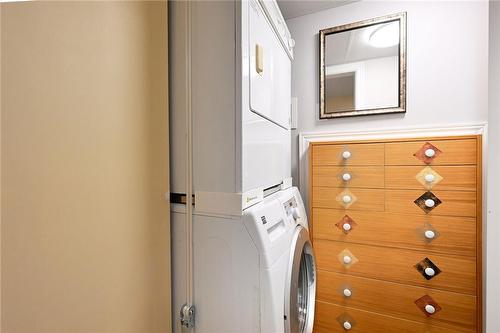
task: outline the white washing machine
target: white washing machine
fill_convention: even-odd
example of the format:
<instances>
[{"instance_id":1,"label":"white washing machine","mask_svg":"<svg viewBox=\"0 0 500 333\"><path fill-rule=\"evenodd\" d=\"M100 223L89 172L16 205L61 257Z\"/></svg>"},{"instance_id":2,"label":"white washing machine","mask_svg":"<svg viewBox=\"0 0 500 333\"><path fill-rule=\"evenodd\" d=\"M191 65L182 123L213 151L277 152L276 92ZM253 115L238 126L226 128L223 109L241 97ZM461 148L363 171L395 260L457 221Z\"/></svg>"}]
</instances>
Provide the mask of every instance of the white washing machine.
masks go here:
<instances>
[{"instance_id":1,"label":"white washing machine","mask_svg":"<svg viewBox=\"0 0 500 333\"><path fill-rule=\"evenodd\" d=\"M194 283L196 314L195 332L212 333L311 333L313 328L316 282L316 274L314 256L308 233L308 226L305 209L298 190L294 187L268 196L261 202L245 210L241 217L225 217L194 214ZM173 233L182 233L183 222L182 212L176 220L174 212L172 223ZM179 308L184 300L182 293L183 289L173 291L174 307ZM174 279L179 280L177 285L182 285L182 271L173 271ZM174 262L184 262L181 252L174 250ZM174 331L180 332L180 327L174 327Z\"/></svg>"},{"instance_id":2,"label":"white washing machine","mask_svg":"<svg viewBox=\"0 0 500 333\"><path fill-rule=\"evenodd\" d=\"M260 264L261 332L311 333L313 327L316 278L315 261L308 231L308 226L305 209L297 188L292 188L278 193L244 212L243 221L260 255Z\"/></svg>"}]
</instances>

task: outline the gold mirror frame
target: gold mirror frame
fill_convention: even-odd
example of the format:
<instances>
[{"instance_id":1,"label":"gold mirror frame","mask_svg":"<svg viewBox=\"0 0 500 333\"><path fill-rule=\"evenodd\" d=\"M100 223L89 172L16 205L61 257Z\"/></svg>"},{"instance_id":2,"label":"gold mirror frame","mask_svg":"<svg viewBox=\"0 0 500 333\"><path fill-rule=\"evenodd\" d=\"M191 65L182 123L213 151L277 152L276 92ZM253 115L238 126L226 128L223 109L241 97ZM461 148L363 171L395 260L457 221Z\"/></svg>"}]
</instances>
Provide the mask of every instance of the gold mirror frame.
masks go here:
<instances>
[{"instance_id":1,"label":"gold mirror frame","mask_svg":"<svg viewBox=\"0 0 500 333\"><path fill-rule=\"evenodd\" d=\"M319 34L320 54L320 77L319 88L320 110L319 119L325 119L379 114L398 113L406 113L406 12L395 14L343 25L321 30ZM355 110L330 113L325 113L325 37L330 34L352 30L393 21L400 21L400 27L399 60L399 105L395 107Z\"/></svg>"}]
</instances>

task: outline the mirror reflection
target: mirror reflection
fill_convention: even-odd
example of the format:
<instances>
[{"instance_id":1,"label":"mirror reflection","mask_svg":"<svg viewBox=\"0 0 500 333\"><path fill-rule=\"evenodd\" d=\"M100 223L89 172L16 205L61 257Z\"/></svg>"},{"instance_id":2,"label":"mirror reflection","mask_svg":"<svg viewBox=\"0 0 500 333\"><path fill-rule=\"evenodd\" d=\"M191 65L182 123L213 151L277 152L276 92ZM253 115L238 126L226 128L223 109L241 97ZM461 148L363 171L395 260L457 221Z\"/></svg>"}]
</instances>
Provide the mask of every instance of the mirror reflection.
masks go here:
<instances>
[{"instance_id":1,"label":"mirror reflection","mask_svg":"<svg viewBox=\"0 0 500 333\"><path fill-rule=\"evenodd\" d=\"M405 94L402 82L404 78L400 64L402 57L401 35L402 31L401 26L403 21L399 18L376 23L373 19L369 23L362 22L350 25L322 30L322 79L321 119L335 116L358 115L345 113L349 112L375 110L375 113L398 112L404 112L404 102ZM361 114L369 114L368 111Z\"/></svg>"}]
</instances>

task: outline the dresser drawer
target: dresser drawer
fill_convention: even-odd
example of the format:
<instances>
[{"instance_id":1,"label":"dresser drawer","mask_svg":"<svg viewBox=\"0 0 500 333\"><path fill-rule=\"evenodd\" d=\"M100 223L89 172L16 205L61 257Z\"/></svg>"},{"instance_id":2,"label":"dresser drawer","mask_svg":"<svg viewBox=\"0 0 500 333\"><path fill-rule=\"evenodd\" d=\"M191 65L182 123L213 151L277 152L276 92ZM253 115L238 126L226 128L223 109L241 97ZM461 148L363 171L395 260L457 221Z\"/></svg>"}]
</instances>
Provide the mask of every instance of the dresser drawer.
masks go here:
<instances>
[{"instance_id":1,"label":"dresser drawer","mask_svg":"<svg viewBox=\"0 0 500 333\"><path fill-rule=\"evenodd\" d=\"M348 332L361 333L474 333L476 330L458 327L452 329L444 327L434 326L413 321L382 315L367 311L359 310L320 301L316 301L316 309L314 333L327 333L346 332L342 326L343 322L347 320L352 322L352 329Z\"/></svg>"},{"instance_id":2,"label":"dresser drawer","mask_svg":"<svg viewBox=\"0 0 500 333\"><path fill-rule=\"evenodd\" d=\"M374 312L382 314L411 320L433 325L453 328L457 326L462 326L472 330L476 327L476 297L474 296L400 284L330 272L319 270L318 275L318 288L317 299L323 301ZM434 306L437 311L433 314L428 314L425 310L426 305ZM344 293L351 294L347 298Z\"/></svg>"},{"instance_id":3,"label":"dresser drawer","mask_svg":"<svg viewBox=\"0 0 500 333\"><path fill-rule=\"evenodd\" d=\"M349 274L355 276L372 278L412 285L452 291L474 295L476 290L476 265L475 258L453 256L438 254L431 254L426 252L356 244L348 244L340 242L316 239L314 245L318 268L323 270ZM424 276L423 272L419 271L415 266L420 266L422 271L426 268L433 268L435 273L432 278ZM345 256L350 257L351 263L347 265L342 261Z\"/></svg>"},{"instance_id":4,"label":"dresser drawer","mask_svg":"<svg viewBox=\"0 0 500 333\"><path fill-rule=\"evenodd\" d=\"M434 165L475 165L477 162L477 139L454 139L452 140L441 140L396 142L386 143L385 150L385 165L425 165L429 164ZM425 156L425 150L430 148L435 150L434 158ZM415 154L419 155L420 159L413 155Z\"/></svg>"},{"instance_id":5,"label":"dresser drawer","mask_svg":"<svg viewBox=\"0 0 500 333\"><path fill-rule=\"evenodd\" d=\"M476 191L476 184L477 176L476 171L476 166L434 166L430 167L426 166L389 166L385 168L385 186L389 189L423 189L446 190L471 191Z\"/></svg>"},{"instance_id":6,"label":"dresser drawer","mask_svg":"<svg viewBox=\"0 0 500 333\"><path fill-rule=\"evenodd\" d=\"M443 215L452 216L475 217L477 213L476 204L476 192L458 191L448 191L434 190L430 191L438 200L434 199L435 205L431 211L427 213L423 210L425 200L419 205L415 203L415 200L423 196L426 197L426 190L386 190L385 197L386 200L385 205L387 212L398 213L426 215Z\"/></svg>"},{"instance_id":7,"label":"dresser drawer","mask_svg":"<svg viewBox=\"0 0 500 333\"><path fill-rule=\"evenodd\" d=\"M385 181L384 180L384 167L382 166L314 166L312 173L312 185L315 186L329 187L368 188L384 188Z\"/></svg>"},{"instance_id":8,"label":"dresser drawer","mask_svg":"<svg viewBox=\"0 0 500 333\"><path fill-rule=\"evenodd\" d=\"M415 214L411 215L380 212L347 211L319 208L313 208L313 239L322 239L370 245L387 246L433 252L437 252L476 257L476 218L454 217L432 215L427 217ZM425 231L432 231L434 238L429 238L432 234L425 235ZM344 224L349 224L348 231L344 230Z\"/></svg>"},{"instance_id":9,"label":"dresser drawer","mask_svg":"<svg viewBox=\"0 0 500 333\"><path fill-rule=\"evenodd\" d=\"M312 164L317 165L384 165L384 143L374 143L372 144L317 144L312 146ZM350 153L350 158L343 158L343 153L347 151Z\"/></svg>"},{"instance_id":10,"label":"dresser drawer","mask_svg":"<svg viewBox=\"0 0 500 333\"><path fill-rule=\"evenodd\" d=\"M315 207L325 208L358 210L373 211L384 211L385 200L384 199L385 191L382 189L359 189L361 188L353 189L336 188L320 187L313 187L312 206ZM350 203L344 203L344 197L346 196L350 197Z\"/></svg>"}]
</instances>

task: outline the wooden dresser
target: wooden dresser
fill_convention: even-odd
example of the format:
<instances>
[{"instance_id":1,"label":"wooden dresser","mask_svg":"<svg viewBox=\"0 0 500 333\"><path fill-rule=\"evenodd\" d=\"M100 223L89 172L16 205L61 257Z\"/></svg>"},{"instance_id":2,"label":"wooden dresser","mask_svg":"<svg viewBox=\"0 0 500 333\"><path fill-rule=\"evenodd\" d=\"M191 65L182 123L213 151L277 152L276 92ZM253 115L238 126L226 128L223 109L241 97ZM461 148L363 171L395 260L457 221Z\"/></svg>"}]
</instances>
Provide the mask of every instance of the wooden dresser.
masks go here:
<instances>
[{"instance_id":1,"label":"wooden dresser","mask_svg":"<svg viewBox=\"0 0 500 333\"><path fill-rule=\"evenodd\" d=\"M421 138L416 139L312 143L310 147L310 210L313 245L317 261L318 277L315 328L316 333L328 333L349 331L365 333L439 333L482 332L481 296L482 292L481 231L482 194L481 181L481 136L462 136L458 137Z\"/></svg>"}]
</instances>

